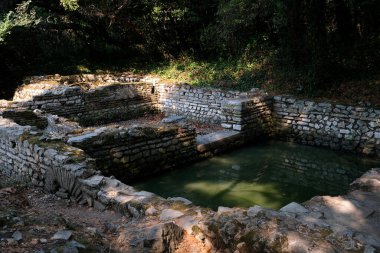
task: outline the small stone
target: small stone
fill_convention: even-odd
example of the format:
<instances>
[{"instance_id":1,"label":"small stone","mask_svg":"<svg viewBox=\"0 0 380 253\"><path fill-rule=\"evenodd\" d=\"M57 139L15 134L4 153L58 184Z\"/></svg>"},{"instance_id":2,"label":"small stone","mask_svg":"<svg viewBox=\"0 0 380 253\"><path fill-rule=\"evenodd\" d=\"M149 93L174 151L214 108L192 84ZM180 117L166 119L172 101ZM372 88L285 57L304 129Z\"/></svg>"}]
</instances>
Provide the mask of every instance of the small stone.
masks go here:
<instances>
[{"instance_id":1,"label":"small stone","mask_svg":"<svg viewBox=\"0 0 380 253\"><path fill-rule=\"evenodd\" d=\"M186 205L188 205L192 204L192 201L189 200L185 198L181 197L169 197L168 200L173 201L178 201L182 202Z\"/></svg>"},{"instance_id":2,"label":"small stone","mask_svg":"<svg viewBox=\"0 0 380 253\"><path fill-rule=\"evenodd\" d=\"M185 214L181 212L176 210L170 209L164 209L160 215L159 219L162 221L171 220L179 217L184 215Z\"/></svg>"},{"instance_id":3,"label":"small stone","mask_svg":"<svg viewBox=\"0 0 380 253\"><path fill-rule=\"evenodd\" d=\"M30 243L30 244L35 245L37 245L39 241L37 238L33 238Z\"/></svg>"},{"instance_id":4,"label":"small stone","mask_svg":"<svg viewBox=\"0 0 380 253\"><path fill-rule=\"evenodd\" d=\"M177 123L182 121L186 119L184 118L186 117L177 115L174 115L170 116L166 118L165 117L162 121L162 123Z\"/></svg>"},{"instance_id":5,"label":"small stone","mask_svg":"<svg viewBox=\"0 0 380 253\"><path fill-rule=\"evenodd\" d=\"M50 239L55 240L66 240L70 239L71 235L72 237L72 232L67 230L61 230L54 234L54 236Z\"/></svg>"},{"instance_id":6,"label":"small stone","mask_svg":"<svg viewBox=\"0 0 380 253\"><path fill-rule=\"evenodd\" d=\"M188 234L192 234L193 232L193 227L198 224L197 220L193 218L195 217L189 216L185 216L180 218L176 221L176 223L177 225L187 231Z\"/></svg>"},{"instance_id":7,"label":"small stone","mask_svg":"<svg viewBox=\"0 0 380 253\"><path fill-rule=\"evenodd\" d=\"M340 132L342 134L349 134L350 132L350 130L345 129L341 129Z\"/></svg>"},{"instance_id":8,"label":"small stone","mask_svg":"<svg viewBox=\"0 0 380 253\"><path fill-rule=\"evenodd\" d=\"M69 246L82 249L87 249L85 248L87 247L82 244L74 240L72 240L68 242L67 241L66 246Z\"/></svg>"},{"instance_id":9,"label":"small stone","mask_svg":"<svg viewBox=\"0 0 380 253\"><path fill-rule=\"evenodd\" d=\"M22 233L19 231L15 231L12 236L13 239L18 242L22 240L23 236L22 238Z\"/></svg>"},{"instance_id":10,"label":"small stone","mask_svg":"<svg viewBox=\"0 0 380 253\"><path fill-rule=\"evenodd\" d=\"M150 207L145 211L145 215L150 216L157 214L158 210L157 212L157 209L151 206L152 207Z\"/></svg>"},{"instance_id":11,"label":"small stone","mask_svg":"<svg viewBox=\"0 0 380 253\"><path fill-rule=\"evenodd\" d=\"M225 214L223 213L228 213L233 211L233 209L228 207L219 206L218 209L217 213L219 214L217 215Z\"/></svg>"},{"instance_id":12,"label":"small stone","mask_svg":"<svg viewBox=\"0 0 380 253\"><path fill-rule=\"evenodd\" d=\"M222 123L221 125L223 128L230 129L232 128L232 124L230 124Z\"/></svg>"},{"instance_id":13,"label":"small stone","mask_svg":"<svg viewBox=\"0 0 380 253\"><path fill-rule=\"evenodd\" d=\"M264 208L260 206L256 205L252 207L250 207L247 211L247 215L251 217L253 217L257 215L260 211L264 210Z\"/></svg>"},{"instance_id":14,"label":"small stone","mask_svg":"<svg viewBox=\"0 0 380 253\"><path fill-rule=\"evenodd\" d=\"M40 242L44 244L47 243L47 239L42 238L41 240L40 238Z\"/></svg>"},{"instance_id":15,"label":"small stone","mask_svg":"<svg viewBox=\"0 0 380 253\"><path fill-rule=\"evenodd\" d=\"M103 180L104 178L104 176L102 176L96 175L81 181L82 183L94 188L99 186Z\"/></svg>"},{"instance_id":16,"label":"small stone","mask_svg":"<svg viewBox=\"0 0 380 253\"><path fill-rule=\"evenodd\" d=\"M87 227L87 229L86 227L87 231L89 231L91 235L96 235L98 232L96 228L94 227Z\"/></svg>"},{"instance_id":17,"label":"small stone","mask_svg":"<svg viewBox=\"0 0 380 253\"><path fill-rule=\"evenodd\" d=\"M240 131L242 131L242 125L240 125L234 124L233 126L233 130Z\"/></svg>"},{"instance_id":18,"label":"small stone","mask_svg":"<svg viewBox=\"0 0 380 253\"><path fill-rule=\"evenodd\" d=\"M281 208L280 211L284 212L293 213L304 213L308 212L308 210L299 204L295 202L291 202L291 203Z\"/></svg>"}]
</instances>

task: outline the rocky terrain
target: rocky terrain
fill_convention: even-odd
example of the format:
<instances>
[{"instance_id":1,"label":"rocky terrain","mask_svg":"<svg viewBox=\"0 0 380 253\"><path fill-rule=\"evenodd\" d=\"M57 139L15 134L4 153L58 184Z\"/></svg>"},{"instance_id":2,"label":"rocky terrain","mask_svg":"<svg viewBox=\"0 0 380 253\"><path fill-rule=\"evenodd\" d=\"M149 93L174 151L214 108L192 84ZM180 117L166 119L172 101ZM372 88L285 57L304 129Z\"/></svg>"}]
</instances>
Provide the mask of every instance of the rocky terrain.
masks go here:
<instances>
[{"instance_id":1,"label":"rocky terrain","mask_svg":"<svg viewBox=\"0 0 380 253\"><path fill-rule=\"evenodd\" d=\"M159 205L146 210L146 215L138 218L123 216L112 210L99 211L89 207L79 205L67 199L61 199L55 195L47 194L38 189L17 185L6 178L0 177L0 252L145 252L232 252L236 253L257 252L351 252L377 253L380 249L380 169L373 169L351 184L351 190L347 195L334 197L326 196L315 197L302 205L292 203L282 208L280 212L256 206L247 209L220 207L217 212L201 210L182 199L183 205L172 206L172 209L162 209Z\"/></svg>"},{"instance_id":2,"label":"rocky terrain","mask_svg":"<svg viewBox=\"0 0 380 253\"><path fill-rule=\"evenodd\" d=\"M0 252L14 253L23 252L35 253L63 252L67 253L84 252L137 252L130 240L142 235L141 229L147 234L139 239L146 241L144 249L139 250L139 252L159 252L161 247L165 247L161 242L155 243L155 232L162 227L157 226L158 220L150 218L134 220L121 215L111 210L98 211L93 208L79 205L67 199L62 199L54 195L45 193L39 189L22 185L18 185L4 177L0 177ZM200 242L185 233L181 237L181 242L174 240L177 253L188 252L209 252Z\"/></svg>"}]
</instances>

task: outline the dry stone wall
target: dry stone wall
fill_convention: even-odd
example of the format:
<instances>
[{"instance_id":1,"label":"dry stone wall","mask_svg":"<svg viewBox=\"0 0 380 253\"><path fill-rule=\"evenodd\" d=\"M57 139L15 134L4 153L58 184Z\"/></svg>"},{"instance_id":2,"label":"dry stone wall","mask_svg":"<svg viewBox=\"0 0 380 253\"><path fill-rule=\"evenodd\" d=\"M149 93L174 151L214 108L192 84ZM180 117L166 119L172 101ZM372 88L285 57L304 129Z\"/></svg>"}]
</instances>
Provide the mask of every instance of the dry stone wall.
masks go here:
<instances>
[{"instance_id":1,"label":"dry stone wall","mask_svg":"<svg viewBox=\"0 0 380 253\"><path fill-rule=\"evenodd\" d=\"M28 183L36 186L43 187L49 191L57 192L58 191L68 197L71 196L78 201L84 201L84 196L77 181L81 178L85 178L93 174L93 165L83 153L84 152L76 148L65 145L62 143L44 143L39 141L40 133L32 131L30 126L21 126L8 119L0 118L0 173L21 182Z\"/></svg>"},{"instance_id":2,"label":"dry stone wall","mask_svg":"<svg viewBox=\"0 0 380 253\"><path fill-rule=\"evenodd\" d=\"M182 115L191 120L208 123L219 124L222 122L222 104L226 101L232 99L244 98L256 96L258 95L258 91L245 92L233 91L225 91L218 89L200 88L185 84L167 84L161 83L156 85L156 88L159 95L159 108L167 114L173 114Z\"/></svg>"},{"instance_id":3,"label":"dry stone wall","mask_svg":"<svg viewBox=\"0 0 380 253\"><path fill-rule=\"evenodd\" d=\"M18 124L24 126L34 126L38 128L39 129L43 129L47 127L48 123L47 118L38 115L32 111L31 110L15 109L11 109L13 110L6 109L0 113L3 118L8 118L12 120Z\"/></svg>"},{"instance_id":4,"label":"dry stone wall","mask_svg":"<svg viewBox=\"0 0 380 253\"><path fill-rule=\"evenodd\" d=\"M150 84L135 83L131 84L116 84L100 85L92 87L85 84L67 85L55 84L37 83L27 85L19 89L14 96L14 107L21 107L31 109L38 109L45 112L73 119L86 126L112 122L134 118L156 111L157 100Z\"/></svg>"},{"instance_id":5,"label":"dry stone wall","mask_svg":"<svg viewBox=\"0 0 380 253\"><path fill-rule=\"evenodd\" d=\"M190 120L207 123L219 124L223 121L222 108L225 102L232 99L251 98L261 96L262 92L256 89L248 92L228 91L217 89L194 87L187 84L168 84L155 79L137 77L124 74L119 75L95 75L57 76L34 77L29 79L26 85L22 86L16 93L13 100L16 102L15 107L23 106L32 109L40 109L46 112L76 119L84 125L91 125L133 118L158 109L168 115L175 114L185 116ZM139 82L134 85L130 82Z\"/></svg>"},{"instance_id":6,"label":"dry stone wall","mask_svg":"<svg viewBox=\"0 0 380 253\"><path fill-rule=\"evenodd\" d=\"M87 154L95 159L98 168L107 175L112 174L125 181L129 181L169 169L182 164L187 164L197 159L196 143L195 140L196 134L193 128L173 126L167 127L143 127L125 128L121 127L117 128L99 129L86 134L69 138L67 142L84 150Z\"/></svg>"},{"instance_id":7,"label":"dry stone wall","mask_svg":"<svg viewBox=\"0 0 380 253\"><path fill-rule=\"evenodd\" d=\"M267 136L271 135L273 127L272 113L272 97L268 96L240 99L229 100L224 103L223 102L221 114L222 121L222 125L225 129L229 129L239 131L244 134L244 138L248 140L254 138Z\"/></svg>"},{"instance_id":8,"label":"dry stone wall","mask_svg":"<svg viewBox=\"0 0 380 253\"><path fill-rule=\"evenodd\" d=\"M326 102L320 103L311 101L299 100L286 96L275 96L273 115L278 122L276 130L280 137L290 140L309 145L328 147L332 149L350 151L358 153L380 157L380 109L376 109L368 107L349 106Z\"/></svg>"}]
</instances>

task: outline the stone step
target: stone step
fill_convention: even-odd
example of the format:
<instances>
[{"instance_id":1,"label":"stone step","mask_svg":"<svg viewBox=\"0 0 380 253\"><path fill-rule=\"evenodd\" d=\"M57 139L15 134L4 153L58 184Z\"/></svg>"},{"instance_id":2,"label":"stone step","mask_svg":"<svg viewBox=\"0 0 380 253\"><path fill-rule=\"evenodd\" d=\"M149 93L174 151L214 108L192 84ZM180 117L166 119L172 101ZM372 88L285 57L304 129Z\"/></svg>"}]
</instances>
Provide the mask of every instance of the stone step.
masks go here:
<instances>
[{"instance_id":1,"label":"stone step","mask_svg":"<svg viewBox=\"0 0 380 253\"><path fill-rule=\"evenodd\" d=\"M219 131L204 135L200 135L196 137L197 148L198 152L202 153L210 151L212 152L217 149L221 148L225 149L229 146L228 145L242 139L241 133L237 131L226 130L223 130Z\"/></svg>"}]
</instances>

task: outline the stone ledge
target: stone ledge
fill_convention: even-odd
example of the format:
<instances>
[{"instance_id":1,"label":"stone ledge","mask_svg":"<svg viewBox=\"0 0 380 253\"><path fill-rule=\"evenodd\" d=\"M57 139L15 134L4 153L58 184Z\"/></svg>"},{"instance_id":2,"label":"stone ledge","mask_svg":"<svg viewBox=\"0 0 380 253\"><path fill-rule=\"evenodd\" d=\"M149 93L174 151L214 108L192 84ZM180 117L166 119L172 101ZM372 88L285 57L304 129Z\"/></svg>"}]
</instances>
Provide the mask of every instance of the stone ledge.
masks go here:
<instances>
[{"instance_id":1,"label":"stone ledge","mask_svg":"<svg viewBox=\"0 0 380 253\"><path fill-rule=\"evenodd\" d=\"M210 133L211 134L197 136L197 151L202 154L208 152L215 153L216 150L221 150L225 151L229 149L235 148L237 143L234 145L235 142L239 142L239 140L241 145L242 143L242 137L241 133L236 131L223 130L218 132Z\"/></svg>"}]
</instances>

